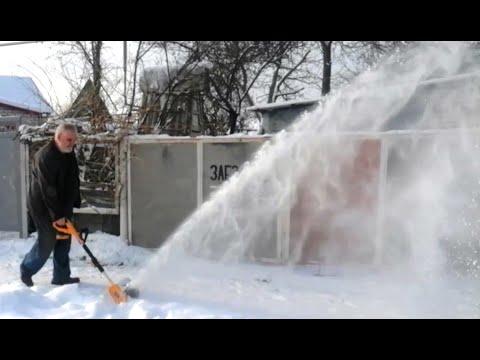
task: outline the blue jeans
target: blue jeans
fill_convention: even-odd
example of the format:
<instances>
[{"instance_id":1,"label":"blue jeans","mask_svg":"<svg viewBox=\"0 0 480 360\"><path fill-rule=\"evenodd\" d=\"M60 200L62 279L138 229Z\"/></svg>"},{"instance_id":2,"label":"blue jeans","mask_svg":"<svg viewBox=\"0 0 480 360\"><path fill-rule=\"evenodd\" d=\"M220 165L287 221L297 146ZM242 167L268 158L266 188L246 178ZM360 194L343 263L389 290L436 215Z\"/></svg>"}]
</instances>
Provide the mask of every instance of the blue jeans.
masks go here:
<instances>
[{"instance_id":1,"label":"blue jeans","mask_svg":"<svg viewBox=\"0 0 480 360\"><path fill-rule=\"evenodd\" d=\"M53 279L60 281L69 278L71 273L70 266L69 254L71 246L71 237L66 240L56 240L57 231L53 228L52 223L48 215L38 214L31 212L30 214L35 224L37 230L38 236L30 251L26 254L20 266L21 274L31 277L37 273L44 265L53 251Z\"/></svg>"}]
</instances>

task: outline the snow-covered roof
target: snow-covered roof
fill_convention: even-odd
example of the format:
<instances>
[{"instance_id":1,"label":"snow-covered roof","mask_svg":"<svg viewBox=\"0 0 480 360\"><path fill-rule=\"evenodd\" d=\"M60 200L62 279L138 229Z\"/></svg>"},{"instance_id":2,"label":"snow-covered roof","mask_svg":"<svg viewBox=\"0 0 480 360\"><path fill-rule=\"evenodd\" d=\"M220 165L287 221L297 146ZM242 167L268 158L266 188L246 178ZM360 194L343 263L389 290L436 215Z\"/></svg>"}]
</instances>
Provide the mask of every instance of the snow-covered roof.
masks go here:
<instances>
[{"instance_id":1,"label":"snow-covered roof","mask_svg":"<svg viewBox=\"0 0 480 360\"><path fill-rule=\"evenodd\" d=\"M0 75L0 103L18 108L40 113L53 113L53 109L51 107L44 99L34 82L30 77L10 76Z\"/></svg>"},{"instance_id":2,"label":"snow-covered roof","mask_svg":"<svg viewBox=\"0 0 480 360\"><path fill-rule=\"evenodd\" d=\"M321 102L321 99L316 99L314 100L294 100L276 103L272 103L252 106L247 108L247 111L257 111L264 112L278 109L282 108L291 107L297 106L310 105Z\"/></svg>"}]
</instances>

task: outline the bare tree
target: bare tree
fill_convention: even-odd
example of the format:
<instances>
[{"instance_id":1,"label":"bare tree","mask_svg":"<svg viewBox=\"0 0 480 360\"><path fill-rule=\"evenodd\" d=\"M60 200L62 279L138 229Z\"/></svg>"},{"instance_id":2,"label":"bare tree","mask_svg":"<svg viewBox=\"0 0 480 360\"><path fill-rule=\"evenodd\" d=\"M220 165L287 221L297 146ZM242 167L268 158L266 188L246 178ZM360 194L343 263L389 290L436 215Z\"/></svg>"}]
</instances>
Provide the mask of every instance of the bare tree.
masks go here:
<instances>
[{"instance_id":1,"label":"bare tree","mask_svg":"<svg viewBox=\"0 0 480 360\"><path fill-rule=\"evenodd\" d=\"M368 68L376 65L382 57L410 43L403 41L319 41L322 53L322 64L323 72L321 92L323 96L327 94L331 91L332 81L335 77L338 80L337 86L349 81L356 76Z\"/></svg>"},{"instance_id":2,"label":"bare tree","mask_svg":"<svg viewBox=\"0 0 480 360\"><path fill-rule=\"evenodd\" d=\"M101 94L103 88L104 72L104 66L102 56L102 52L104 45L104 41L76 41L74 42L61 42L61 44L68 46L68 50L64 50L60 53L61 58L68 56L68 58L61 60L64 70L64 77L68 79L78 89L82 89L77 93L82 95L82 99L77 98L70 109L68 109L64 116L76 116L80 108L84 109L88 107L88 113L92 126L96 129L105 130L105 121L112 120ZM74 73L73 77L67 75L68 71L73 69ZM108 92L104 92L108 98ZM91 79L91 84L87 82ZM86 111L81 110L82 114Z\"/></svg>"},{"instance_id":3,"label":"bare tree","mask_svg":"<svg viewBox=\"0 0 480 360\"><path fill-rule=\"evenodd\" d=\"M127 91L125 91L124 96L124 102L128 109L127 112L127 117L130 119L132 116L133 111L135 107L135 102L137 86L137 81L139 69L142 62L143 57L156 45L156 42L151 42L146 44L146 41L138 41L137 48L133 61L132 81L130 101L127 100ZM124 76L127 77L126 68L125 70Z\"/></svg>"},{"instance_id":4,"label":"bare tree","mask_svg":"<svg viewBox=\"0 0 480 360\"><path fill-rule=\"evenodd\" d=\"M140 86L144 93L142 103L139 109L141 132L148 133L155 128L158 133L167 132L172 135L184 135L189 132L190 123L179 125L178 117L183 110L182 105L187 104L192 104L192 100L201 105L200 98L206 85L205 76L205 69L202 62L208 44L201 42L165 42L149 42L153 47L162 51L164 65L160 67L145 69L140 80ZM191 113L192 109L186 109Z\"/></svg>"},{"instance_id":5,"label":"bare tree","mask_svg":"<svg viewBox=\"0 0 480 360\"><path fill-rule=\"evenodd\" d=\"M228 121L229 133L235 133L237 130L237 121L243 110L244 101L251 106L253 102L250 93L250 91L257 82L260 76L271 66L284 56L289 47L289 42L279 41L275 42L257 41L223 41L221 42L212 42L207 53L207 60L210 66L209 73L209 80L211 85L209 95L210 101L216 104L228 114Z\"/></svg>"},{"instance_id":6,"label":"bare tree","mask_svg":"<svg viewBox=\"0 0 480 360\"><path fill-rule=\"evenodd\" d=\"M103 73L102 72L101 56L103 44L103 41L77 41L73 43L73 46L79 49L84 58L90 66L92 71L93 77L93 90L95 95L100 95L100 90L102 86Z\"/></svg>"},{"instance_id":7,"label":"bare tree","mask_svg":"<svg viewBox=\"0 0 480 360\"><path fill-rule=\"evenodd\" d=\"M322 95L324 96L330 92L331 85L332 63L332 41L320 41L323 57L323 67L322 90Z\"/></svg>"},{"instance_id":8,"label":"bare tree","mask_svg":"<svg viewBox=\"0 0 480 360\"><path fill-rule=\"evenodd\" d=\"M205 95L202 99L202 103L208 116L203 128L209 134L215 135L227 132L232 133L243 130L245 107L255 105L252 92L257 93L261 88L268 87L267 94L259 96L265 96L268 102L272 102L278 99L290 99L301 95L304 89L318 81L319 77L312 71L313 59L312 44L307 42L281 41L215 41L211 42L163 42L166 70L173 69L170 63L182 64L180 74L201 64L207 68L208 82ZM173 87L180 88L178 81L181 77L167 76L172 80L158 96L166 99L163 103L167 103ZM159 124L163 127L168 121L162 118ZM168 111L162 111L161 117L168 116ZM184 94L189 93L184 88ZM152 110L152 105L147 108ZM183 80L189 77L183 76Z\"/></svg>"},{"instance_id":9,"label":"bare tree","mask_svg":"<svg viewBox=\"0 0 480 360\"><path fill-rule=\"evenodd\" d=\"M338 42L338 61L338 76L342 78L344 81L348 81L368 69L376 66L382 59L382 58L411 44L413 42L399 41L346 41L342 42Z\"/></svg>"}]
</instances>

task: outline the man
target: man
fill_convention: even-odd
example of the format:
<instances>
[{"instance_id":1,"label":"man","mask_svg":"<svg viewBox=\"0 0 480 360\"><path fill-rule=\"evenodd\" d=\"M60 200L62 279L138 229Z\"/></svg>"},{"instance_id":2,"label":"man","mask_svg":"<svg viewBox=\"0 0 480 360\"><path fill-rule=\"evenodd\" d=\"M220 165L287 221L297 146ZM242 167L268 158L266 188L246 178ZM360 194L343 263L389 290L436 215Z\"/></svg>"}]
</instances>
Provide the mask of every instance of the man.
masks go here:
<instances>
[{"instance_id":1,"label":"man","mask_svg":"<svg viewBox=\"0 0 480 360\"><path fill-rule=\"evenodd\" d=\"M65 220L73 218L73 207L79 208L81 203L79 185L79 171L74 149L77 138L77 131L75 125L63 123L56 128L54 137L49 143L45 145L35 154L32 169L32 174L27 204L28 210L37 230L38 237L30 251L25 256L20 266L21 281L28 287L33 286L32 277L42 268L53 251L53 277L51 283L55 285L61 285L77 283L81 280L76 277L71 277L69 254L71 245L71 236L57 241L57 232L53 226L53 222L60 226L65 226ZM75 239L82 245L82 239Z\"/></svg>"}]
</instances>

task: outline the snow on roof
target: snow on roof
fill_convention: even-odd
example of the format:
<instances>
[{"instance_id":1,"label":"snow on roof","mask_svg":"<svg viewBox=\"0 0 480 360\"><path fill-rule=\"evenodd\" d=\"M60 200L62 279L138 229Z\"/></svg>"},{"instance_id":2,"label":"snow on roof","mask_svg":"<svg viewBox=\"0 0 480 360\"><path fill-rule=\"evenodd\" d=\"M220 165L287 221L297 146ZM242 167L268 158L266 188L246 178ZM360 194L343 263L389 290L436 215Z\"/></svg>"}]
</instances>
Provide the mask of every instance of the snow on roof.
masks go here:
<instances>
[{"instance_id":1,"label":"snow on roof","mask_svg":"<svg viewBox=\"0 0 480 360\"><path fill-rule=\"evenodd\" d=\"M2 75L4 76L0 76L0 103L11 106L39 113L53 113L53 109L51 107L44 99L34 82L30 77L10 76Z\"/></svg>"},{"instance_id":2,"label":"snow on roof","mask_svg":"<svg viewBox=\"0 0 480 360\"><path fill-rule=\"evenodd\" d=\"M247 111L258 111L263 112L283 108L297 106L308 105L312 105L321 101L321 99L317 99L315 100L294 100L276 103L262 104L264 105L257 105L250 107L247 108Z\"/></svg>"}]
</instances>

